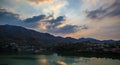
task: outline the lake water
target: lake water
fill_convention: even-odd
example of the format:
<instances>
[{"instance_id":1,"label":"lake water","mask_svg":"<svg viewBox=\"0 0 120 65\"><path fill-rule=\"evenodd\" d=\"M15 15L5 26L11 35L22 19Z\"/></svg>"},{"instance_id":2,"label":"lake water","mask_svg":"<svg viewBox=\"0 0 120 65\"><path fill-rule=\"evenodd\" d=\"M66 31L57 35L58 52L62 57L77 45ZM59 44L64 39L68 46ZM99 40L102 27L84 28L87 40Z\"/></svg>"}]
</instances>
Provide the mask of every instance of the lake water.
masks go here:
<instances>
[{"instance_id":1,"label":"lake water","mask_svg":"<svg viewBox=\"0 0 120 65\"><path fill-rule=\"evenodd\" d=\"M71 57L67 56L58 56L57 54L54 54L50 55L1 55L0 58L0 65L120 65L120 60L116 59L107 58L103 58L89 57L82 57L78 56L80 57L70 56Z\"/></svg>"}]
</instances>

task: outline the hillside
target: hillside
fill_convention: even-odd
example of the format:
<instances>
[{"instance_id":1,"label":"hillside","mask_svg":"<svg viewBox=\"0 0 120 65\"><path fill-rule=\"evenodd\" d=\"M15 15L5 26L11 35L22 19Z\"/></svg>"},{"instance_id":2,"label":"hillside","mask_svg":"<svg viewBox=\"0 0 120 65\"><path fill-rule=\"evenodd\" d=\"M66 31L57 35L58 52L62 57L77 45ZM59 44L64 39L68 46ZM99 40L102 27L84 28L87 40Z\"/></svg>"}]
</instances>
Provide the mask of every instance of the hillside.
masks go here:
<instances>
[{"instance_id":1,"label":"hillside","mask_svg":"<svg viewBox=\"0 0 120 65\"><path fill-rule=\"evenodd\" d=\"M30 29L26 29L26 28L20 26L6 25L0 25L0 42L3 43L13 43L14 42L20 45L22 45L26 44L24 45L29 44L35 45L48 46L55 45L59 43L66 42L85 42L100 43L116 43L120 41L109 40L106 40L102 41L91 38L84 38L76 39L69 37L65 38L61 37L56 37L52 35L51 34L38 32Z\"/></svg>"}]
</instances>

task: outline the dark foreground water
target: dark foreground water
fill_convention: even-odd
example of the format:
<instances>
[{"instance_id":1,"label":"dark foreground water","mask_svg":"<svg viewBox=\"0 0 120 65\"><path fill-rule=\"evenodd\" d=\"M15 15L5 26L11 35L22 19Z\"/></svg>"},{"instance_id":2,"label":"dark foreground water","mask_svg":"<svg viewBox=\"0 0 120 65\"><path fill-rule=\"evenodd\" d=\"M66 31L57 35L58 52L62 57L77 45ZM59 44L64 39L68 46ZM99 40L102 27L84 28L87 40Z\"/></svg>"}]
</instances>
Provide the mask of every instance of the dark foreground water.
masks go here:
<instances>
[{"instance_id":1,"label":"dark foreground water","mask_svg":"<svg viewBox=\"0 0 120 65\"><path fill-rule=\"evenodd\" d=\"M0 55L0 65L120 65L120 60L118 59L104 58L89 57L85 57L77 56L78 57L74 56L58 56L57 54L54 54L50 55Z\"/></svg>"}]
</instances>

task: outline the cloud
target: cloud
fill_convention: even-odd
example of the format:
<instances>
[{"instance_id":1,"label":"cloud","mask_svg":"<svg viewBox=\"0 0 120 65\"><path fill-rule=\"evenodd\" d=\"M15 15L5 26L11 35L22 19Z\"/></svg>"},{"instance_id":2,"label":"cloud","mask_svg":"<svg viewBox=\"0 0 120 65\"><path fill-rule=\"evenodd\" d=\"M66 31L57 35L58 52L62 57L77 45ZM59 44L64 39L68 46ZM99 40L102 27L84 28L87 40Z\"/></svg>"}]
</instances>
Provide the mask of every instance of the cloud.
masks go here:
<instances>
[{"instance_id":1,"label":"cloud","mask_svg":"<svg viewBox=\"0 0 120 65\"><path fill-rule=\"evenodd\" d=\"M77 25L67 25L65 26L60 28L56 28L50 29L47 31L49 32L61 34L67 34L76 32L78 27Z\"/></svg>"},{"instance_id":2,"label":"cloud","mask_svg":"<svg viewBox=\"0 0 120 65\"><path fill-rule=\"evenodd\" d=\"M91 2L95 4L99 1L97 0L81 0L85 3L87 3Z\"/></svg>"},{"instance_id":3,"label":"cloud","mask_svg":"<svg viewBox=\"0 0 120 65\"><path fill-rule=\"evenodd\" d=\"M37 27L36 28L44 32L46 32L54 34L66 34L73 33L79 30L87 29L89 28L84 25L83 26L73 25L63 23L66 21L66 16L59 16L56 18L53 17L53 15L47 15L49 16L45 15L40 15L38 16L33 16L35 17L25 19L24 23L25 22L26 23L27 21L27 24L31 24L28 26L35 24L37 24Z\"/></svg>"},{"instance_id":4,"label":"cloud","mask_svg":"<svg viewBox=\"0 0 120 65\"><path fill-rule=\"evenodd\" d=\"M44 7L42 11L45 13L49 13L53 12L54 14L54 16L55 18L59 16L59 14L60 16L62 12L63 13L63 10L65 10L67 5L69 4L67 0L56 0L52 3L50 3L46 5L44 6L46 7L42 6ZM65 14L62 14L63 15Z\"/></svg>"},{"instance_id":5,"label":"cloud","mask_svg":"<svg viewBox=\"0 0 120 65\"><path fill-rule=\"evenodd\" d=\"M79 30L80 29L85 29L85 27L84 26L80 26L68 24L63 23L66 21L66 16L59 16L56 18L53 17L53 15L47 15L49 16L45 15L33 16L34 17L23 19L25 20L21 20L20 21L19 16L18 14L14 14L10 12L8 12L4 9L0 9L0 20L1 20L0 24L7 24L16 25L23 26L29 28L37 29L43 32L46 32L54 34L66 34L73 33Z\"/></svg>"},{"instance_id":6,"label":"cloud","mask_svg":"<svg viewBox=\"0 0 120 65\"><path fill-rule=\"evenodd\" d=\"M24 20L24 22L29 23L33 22L31 23L37 22L43 19L45 19L46 15L41 15L37 16L33 16L32 18L28 18Z\"/></svg>"},{"instance_id":7,"label":"cloud","mask_svg":"<svg viewBox=\"0 0 120 65\"><path fill-rule=\"evenodd\" d=\"M20 24L18 23L22 20L19 20L19 15L17 14L13 14L15 13L8 12L4 9L0 9L0 24L14 24L12 25L16 24Z\"/></svg>"},{"instance_id":8,"label":"cloud","mask_svg":"<svg viewBox=\"0 0 120 65\"><path fill-rule=\"evenodd\" d=\"M43 26L42 23L39 22L44 22L42 20L46 19L46 15L39 15L37 16L32 16L34 17L24 19L23 22L26 27L35 28L40 27L44 28L45 30L45 27L42 27ZM40 26L40 25L41 25L42 26Z\"/></svg>"},{"instance_id":9,"label":"cloud","mask_svg":"<svg viewBox=\"0 0 120 65\"><path fill-rule=\"evenodd\" d=\"M60 16L55 19L54 18L50 20L45 21L48 22L54 26L55 27L61 24L62 24L62 22L66 20L65 16Z\"/></svg>"},{"instance_id":10,"label":"cloud","mask_svg":"<svg viewBox=\"0 0 120 65\"><path fill-rule=\"evenodd\" d=\"M93 10L86 13L88 13L87 16L88 18L93 19L100 19L106 17L120 16L120 0L115 0L115 2L109 6L105 8L104 7L105 5L95 10Z\"/></svg>"},{"instance_id":11,"label":"cloud","mask_svg":"<svg viewBox=\"0 0 120 65\"><path fill-rule=\"evenodd\" d=\"M47 30L47 26L50 24L45 22L40 22L40 24L38 28L39 29L45 31Z\"/></svg>"},{"instance_id":12,"label":"cloud","mask_svg":"<svg viewBox=\"0 0 120 65\"><path fill-rule=\"evenodd\" d=\"M34 20L34 22L37 21L37 19L38 18L34 17L35 19L32 20L31 18L30 18L23 20L20 19L19 14L15 14L11 12L9 12L4 9L0 9L0 25L8 24L11 25L16 25L25 27L30 28L36 28L38 25L38 23L26 23L29 22L33 22L33 21ZM43 18L41 17L39 16L39 18ZM42 15L41 14L41 16L42 16Z\"/></svg>"},{"instance_id":13,"label":"cloud","mask_svg":"<svg viewBox=\"0 0 120 65\"><path fill-rule=\"evenodd\" d=\"M60 16L55 19L53 18L54 19L43 21L45 22L40 25L42 25L41 29L46 30L48 32L56 34L56 33L59 34L65 34L72 33L76 31L77 31L78 26L76 25L66 25L66 24L63 26L60 25L62 25L64 24L64 21L66 21L66 17L64 16ZM60 27L58 26L62 26Z\"/></svg>"},{"instance_id":14,"label":"cloud","mask_svg":"<svg viewBox=\"0 0 120 65\"><path fill-rule=\"evenodd\" d=\"M87 17L91 19L99 19L104 18L106 12L107 11L102 9L102 8L95 10L88 12L88 13Z\"/></svg>"},{"instance_id":15,"label":"cloud","mask_svg":"<svg viewBox=\"0 0 120 65\"><path fill-rule=\"evenodd\" d=\"M47 31L51 33L56 34L64 35L74 33L79 31L82 30L88 29L89 28L85 25L77 26L79 25L72 25L68 24L64 25L62 24L60 24L64 26L59 27L52 27L51 29L51 26L48 26L48 30Z\"/></svg>"},{"instance_id":16,"label":"cloud","mask_svg":"<svg viewBox=\"0 0 120 65\"><path fill-rule=\"evenodd\" d=\"M110 7L107 8L110 10L111 10L108 14L108 16L120 16L120 0L116 0Z\"/></svg>"},{"instance_id":17,"label":"cloud","mask_svg":"<svg viewBox=\"0 0 120 65\"><path fill-rule=\"evenodd\" d=\"M42 5L52 3L56 0L27 0L31 3L37 5Z\"/></svg>"},{"instance_id":18,"label":"cloud","mask_svg":"<svg viewBox=\"0 0 120 65\"><path fill-rule=\"evenodd\" d=\"M115 16L111 17L106 17L98 20L90 19L86 19L89 21L84 21L89 23L85 24L89 26L89 29L87 30L82 30L77 32L73 34L65 35L67 36L76 37L74 38L85 37L92 37L98 39L105 40L106 39L110 39L119 40L120 38L119 34L120 36L120 20L119 16Z\"/></svg>"},{"instance_id":19,"label":"cloud","mask_svg":"<svg viewBox=\"0 0 120 65\"><path fill-rule=\"evenodd\" d=\"M96 24L98 26L96 27L97 26L93 26L97 28L92 28L96 31L93 32L92 30L93 34L89 34L89 36L93 37L104 40L105 39L114 39L119 40L120 38L119 34L120 36L120 21L119 17L112 17L110 18L106 18L102 20Z\"/></svg>"}]
</instances>

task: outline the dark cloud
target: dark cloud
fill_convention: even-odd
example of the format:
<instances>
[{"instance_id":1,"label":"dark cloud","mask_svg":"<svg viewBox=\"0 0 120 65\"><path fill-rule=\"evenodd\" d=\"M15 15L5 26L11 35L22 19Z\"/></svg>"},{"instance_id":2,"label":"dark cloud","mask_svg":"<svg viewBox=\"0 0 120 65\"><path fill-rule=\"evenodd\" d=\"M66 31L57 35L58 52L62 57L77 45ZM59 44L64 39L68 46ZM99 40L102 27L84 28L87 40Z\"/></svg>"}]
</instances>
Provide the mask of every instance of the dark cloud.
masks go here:
<instances>
[{"instance_id":1,"label":"dark cloud","mask_svg":"<svg viewBox=\"0 0 120 65\"><path fill-rule=\"evenodd\" d=\"M47 15L41 15L37 16L33 16L32 18L28 18L24 20L24 22L29 23L42 22L47 22L53 24L59 24L63 21L65 21L65 16L60 16L55 19L53 16L54 15L45 16ZM49 18L53 18L51 19L49 21ZM44 21L41 21L42 20Z\"/></svg>"},{"instance_id":2,"label":"dark cloud","mask_svg":"<svg viewBox=\"0 0 120 65\"><path fill-rule=\"evenodd\" d=\"M60 16L55 19L54 18L50 20L46 21L52 25L48 27L53 28L57 26L62 24L62 22L66 20L66 17L64 16Z\"/></svg>"},{"instance_id":3,"label":"dark cloud","mask_svg":"<svg viewBox=\"0 0 120 65\"><path fill-rule=\"evenodd\" d=\"M108 16L120 16L120 0L117 0L113 3L115 4L113 4L107 9L115 9L113 11L108 13Z\"/></svg>"},{"instance_id":4,"label":"dark cloud","mask_svg":"<svg viewBox=\"0 0 120 65\"><path fill-rule=\"evenodd\" d=\"M19 19L19 15L17 14L13 14L15 13L8 12L4 9L0 9L0 19L3 20L1 19L6 19L7 20L8 19L13 21L14 20L18 20Z\"/></svg>"},{"instance_id":5,"label":"dark cloud","mask_svg":"<svg viewBox=\"0 0 120 65\"><path fill-rule=\"evenodd\" d=\"M28 19L28 22L30 22L29 19L31 18L29 18L24 21L20 20L19 15L20 14L15 14L11 12L9 12L4 9L0 9L0 25L8 24L11 25L17 25L30 28L34 28L38 26L38 24L36 23L26 23ZM36 18L35 16L34 18Z\"/></svg>"},{"instance_id":6,"label":"dark cloud","mask_svg":"<svg viewBox=\"0 0 120 65\"><path fill-rule=\"evenodd\" d=\"M86 25L82 25L78 27L81 29L86 29L90 28Z\"/></svg>"},{"instance_id":7,"label":"dark cloud","mask_svg":"<svg viewBox=\"0 0 120 65\"><path fill-rule=\"evenodd\" d=\"M24 20L24 22L31 23L37 22L43 20L41 19L45 19L46 15L41 15L37 16L33 16L32 18L28 18Z\"/></svg>"},{"instance_id":8,"label":"dark cloud","mask_svg":"<svg viewBox=\"0 0 120 65\"><path fill-rule=\"evenodd\" d=\"M32 18L28 18L24 20L23 19L24 23L26 23L29 27L31 25L32 26L36 25L34 24L38 25L40 21L41 22L45 22L50 24L50 26L48 26L50 29L51 27L51 29L56 27L57 26L62 24L62 22L66 20L66 17L64 16L60 16L56 18L53 17L53 15L45 16L47 15L41 15L37 16L33 16ZM50 18L52 19L49 19Z\"/></svg>"},{"instance_id":9,"label":"dark cloud","mask_svg":"<svg viewBox=\"0 0 120 65\"><path fill-rule=\"evenodd\" d=\"M78 26L74 25L67 25L61 28L59 28L58 32L66 33L70 33L78 31L77 30Z\"/></svg>"},{"instance_id":10,"label":"dark cloud","mask_svg":"<svg viewBox=\"0 0 120 65\"><path fill-rule=\"evenodd\" d=\"M66 26L59 28L50 28L49 26L47 31L53 33L54 33L57 34L55 33L66 34L73 33L78 31L87 29L89 28L85 25L78 26L76 25L66 25Z\"/></svg>"},{"instance_id":11,"label":"dark cloud","mask_svg":"<svg viewBox=\"0 0 120 65\"><path fill-rule=\"evenodd\" d=\"M113 4L110 4L112 5L104 9L103 10L104 6L103 6L98 9L92 11L86 12L88 13L87 16L88 18L95 19L100 19L106 17L106 16L111 17L116 16L120 16L120 0L116 0ZM112 10L112 11L111 12L111 10Z\"/></svg>"},{"instance_id":12,"label":"dark cloud","mask_svg":"<svg viewBox=\"0 0 120 65\"><path fill-rule=\"evenodd\" d=\"M39 21L40 23L42 19L43 21L46 17L46 15L41 15L37 16L33 16L32 18L28 18L22 21L24 24L24 26L32 28L37 28L39 25Z\"/></svg>"},{"instance_id":13,"label":"dark cloud","mask_svg":"<svg viewBox=\"0 0 120 65\"><path fill-rule=\"evenodd\" d=\"M51 32L57 34L55 33L59 33L66 34L76 32L78 27L77 25L66 25L66 26L59 28L54 28L48 29L48 32Z\"/></svg>"},{"instance_id":14,"label":"dark cloud","mask_svg":"<svg viewBox=\"0 0 120 65\"><path fill-rule=\"evenodd\" d=\"M63 22L66 21L66 17L64 16L60 16L55 19L54 18L50 20L45 21L49 23L52 25L48 25L47 28L47 32L53 33L57 34L55 33L66 34L73 33L79 31L80 30L87 29L89 28L84 25L83 26L71 25L66 25L62 27L58 28L56 27L65 23Z\"/></svg>"},{"instance_id":15,"label":"dark cloud","mask_svg":"<svg viewBox=\"0 0 120 65\"><path fill-rule=\"evenodd\" d=\"M8 12L4 9L0 9L0 24L11 24L15 25L16 24L20 24L18 23L22 20L19 19L19 15L17 14L13 14L15 13Z\"/></svg>"},{"instance_id":16,"label":"dark cloud","mask_svg":"<svg viewBox=\"0 0 120 65\"><path fill-rule=\"evenodd\" d=\"M48 21L51 23L59 23L66 20L65 16L60 16L55 19L52 19Z\"/></svg>"},{"instance_id":17,"label":"dark cloud","mask_svg":"<svg viewBox=\"0 0 120 65\"><path fill-rule=\"evenodd\" d=\"M43 23L47 23L45 24L44 25L46 25L46 31L45 29L45 31L50 33L59 34L57 33L64 34L73 33L79 31L77 30L88 29L88 27L87 27L83 25L84 26L70 25L66 25L62 27L56 27L65 23L63 22L66 21L66 17L64 16L59 16L56 18L53 17L53 15L48 16L44 15L34 16L31 18L29 18L22 20L19 19L19 15L17 14L13 14L15 13L8 12L4 9L0 9L0 24L4 24L17 25L29 28L36 28L42 24ZM46 24L50 24L48 25L47 26Z\"/></svg>"},{"instance_id":18,"label":"dark cloud","mask_svg":"<svg viewBox=\"0 0 120 65\"><path fill-rule=\"evenodd\" d=\"M99 9L92 11L88 12L88 13L87 17L93 19L99 19L103 17L106 12L106 10L104 10L100 8L101 9Z\"/></svg>"},{"instance_id":19,"label":"dark cloud","mask_svg":"<svg viewBox=\"0 0 120 65\"><path fill-rule=\"evenodd\" d=\"M60 16L56 18L53 17L53 15L48 16L42 15L38 15L40 16L33 16L35 17L25 19L24 22L27 22L27 26L29 23L29 27L31 25L35 26L32 24L35 23L33 24L37 23L36 25L39 23L37 22L41 22L42 23L42 22L47 24L48 22L49 24L50 25L46 25L46 30L44 31L51 33L55 33L55 34L59 33L64 34L73 33L81 29L81 30L84 29L88 29L88 27L84 26L70 25L66 25L63 27L57 28L57 26L64 24L64 21L66 21L66 17L64 16ZM50 18L52 19L49 19ZM42 20L43 21L41 21L41 20ZM45 25L45 24L44 23L44 25ZM39 24L39 26L40 26L40 25Z\"/></svg>"}]
</instances>

